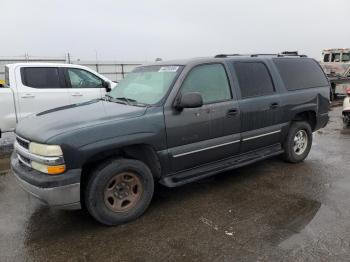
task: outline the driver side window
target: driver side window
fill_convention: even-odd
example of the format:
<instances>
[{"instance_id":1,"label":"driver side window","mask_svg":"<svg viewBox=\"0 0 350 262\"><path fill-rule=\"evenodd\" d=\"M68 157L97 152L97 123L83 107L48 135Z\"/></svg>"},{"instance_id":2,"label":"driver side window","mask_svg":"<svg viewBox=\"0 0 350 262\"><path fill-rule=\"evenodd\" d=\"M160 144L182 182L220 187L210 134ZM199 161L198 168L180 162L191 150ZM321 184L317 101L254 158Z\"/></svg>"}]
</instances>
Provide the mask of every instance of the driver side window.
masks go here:
<instances>
[{"instance_id":1,"label":"driver side window","mask_svg":"<svg viewBox=\"0 0 350 262\"><path fill-rule=\"evenodd\" d=\"M72 88L102 88L102 79L89 72L82 69L73 68L69 68L67 69L70 83Z\"/></svg>"},{"instance_id":2,"label":"driver side window","mask_svg":"<svg viewBox=\"0 0 350 262\"><path fill-rule=\"evenodd\" d=\"M203 99L204 104L215 103L224 101L228 100L232 98L227 76L223 65L219 64L204 64L196 67L192 69L185 80L182 85L181 92L182 94L190 92L199 92Z\"/></svg>"}]
</instances>

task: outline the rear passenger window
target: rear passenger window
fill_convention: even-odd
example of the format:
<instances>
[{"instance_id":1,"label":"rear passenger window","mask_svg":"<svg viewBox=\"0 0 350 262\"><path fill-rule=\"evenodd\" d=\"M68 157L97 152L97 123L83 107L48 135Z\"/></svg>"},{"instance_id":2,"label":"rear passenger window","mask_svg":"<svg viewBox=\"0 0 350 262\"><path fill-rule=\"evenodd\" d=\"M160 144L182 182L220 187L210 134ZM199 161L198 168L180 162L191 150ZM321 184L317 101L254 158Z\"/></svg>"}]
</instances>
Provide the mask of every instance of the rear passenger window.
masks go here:
<instances>
[{"instance_id":1,"label":"rear passenger window","mask_svg":"<svg viewBox=\"0 0 350 262\"><path fill-rule=\"evenodd\" d=\"M227 100L231 99L231 94L227 76L223 65L219 64L209 64L198 66L191 70L187 77L183 83L181 89L181 93L198 92L202 95L203 103L213 103Z\"/></svg>"},{"instance_id":2,"label":"rear passenger window","mask_svg":"<svg viewBox=\"0 0 350 262\"><path fill-rule=\"evenodd\" d=\"M60 88L59 77L59 72L58 68L50 67L45 68L43 67L38 68L34 67L29 67L25 68L21 68L22 81L25 86L36 88Z\"/></svg>"},{"instance_id":3,"label":"rear passenger window","mask_svg":"<svg viewBox=\"0 0 350 262\"><path fill-rule=\"evenodd\" d=\"M317 62L311 59L304 58L300 59L294 58L275 58L273 60L280 74L285 85L288 90L296 90L323 86L327 86L328 82L321 68Z\"/></svg>"},{"instance_id":4,"label":"rear passenger window","mask_svg":"<svg viewBox=\"0 0 350 262\"><path fill-rule=\"evenodd\" d=\"M258 62L235 62L234 66L237 76L241 92L242 98L246 98L258 96L268 95L274 93L274 86L271 77L267 68L264 63Z\"/></svg>"}]
</instances>

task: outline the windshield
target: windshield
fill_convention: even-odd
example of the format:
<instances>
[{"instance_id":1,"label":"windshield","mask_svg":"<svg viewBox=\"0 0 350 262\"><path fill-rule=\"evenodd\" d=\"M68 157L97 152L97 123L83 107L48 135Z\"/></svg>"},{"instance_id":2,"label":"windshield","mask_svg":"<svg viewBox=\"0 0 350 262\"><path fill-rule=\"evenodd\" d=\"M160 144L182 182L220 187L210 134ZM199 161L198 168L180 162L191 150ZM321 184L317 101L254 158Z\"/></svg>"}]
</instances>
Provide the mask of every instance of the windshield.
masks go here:
<instances>
[{"instance_id":1,"label":"windshield","mask_svg":"<svg viewBox=\"0 0 350 262\"><path fill-rule=\"evenodd\" d=\"M145 66L137 68L126 76L109 94L109 96L116 99L120 99L128 101L131 101L143 104L155 104L161 100L166 94L174 80L180 71L181 67L176 65L162 66Z\"/></svg>"}]
</instances>

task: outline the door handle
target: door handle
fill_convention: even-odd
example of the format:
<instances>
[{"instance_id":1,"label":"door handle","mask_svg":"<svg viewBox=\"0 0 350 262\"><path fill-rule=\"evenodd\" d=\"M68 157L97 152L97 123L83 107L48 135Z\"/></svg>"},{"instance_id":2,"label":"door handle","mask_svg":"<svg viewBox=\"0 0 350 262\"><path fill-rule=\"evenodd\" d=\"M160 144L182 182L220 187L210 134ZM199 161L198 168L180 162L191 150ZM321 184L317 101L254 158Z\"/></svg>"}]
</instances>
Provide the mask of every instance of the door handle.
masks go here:
<instances>
[{"instance_id":1,"label":"door handle","mask_svg":"<svg viewBox=\"0 0 350 262\"><path fill-rule=\"evenodd\" d=\"M237 115L239 111L238 110L237 108L233 108L233 109L228 110L227 114L228 116L232 116Z\"/></svg>"},{"instance_id":2,"label":"door handle","mask_svg":"<svg viewBox=\"0 0 350 262\"><path fill-rule=\"evenodd\" d=\"M30 93L27 93L21 96L23 98L35 98L35 95Z\"/></svg>"},{"instance_id":3,"label":"door handle","mask_svg":"<svg viewBox=\"0 0 350 262\"><path fill-rule=\"evenodd\" d=\"M76 97L79 96L83 96L83 94L78 92L74 93L71 94L71 95Z\"/></svg>"},{"instance_id":4,"label":"door handle","mask_svg":"<svg viewBox=\"0 0 350 262\"><path fill-rule=\"evenodd\" d=\"M270 109L275 109L279 107L279 103L275 102L270 104Z\"/></svg>"}]
</instances>

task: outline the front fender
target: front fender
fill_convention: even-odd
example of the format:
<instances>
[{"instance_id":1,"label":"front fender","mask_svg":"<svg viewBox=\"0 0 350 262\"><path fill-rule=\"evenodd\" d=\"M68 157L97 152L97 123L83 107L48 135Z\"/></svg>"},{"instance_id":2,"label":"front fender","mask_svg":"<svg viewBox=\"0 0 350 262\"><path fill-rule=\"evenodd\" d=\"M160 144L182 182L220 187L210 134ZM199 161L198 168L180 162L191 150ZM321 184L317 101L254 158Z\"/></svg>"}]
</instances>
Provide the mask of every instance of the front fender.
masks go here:
<instances>
[{"instance_id":1,"label":"front fender","mask_svg":"<svg viewBox=\"0 0 350 262\"><path fill-rule=\"evenodd\" d=\"M128 147L139 144L145 144L149 145L157 151L165 148L166 146L161 138L161 134L150 132L139 132L141 133L136 133L105 139L88 144L84 145L77 149L73 149L66 148L65 157L66 164L68 168L80 168L89 161L94 161L99 158L103 159L107 156L112 155L118 153L118 150L124 147Z\"/></svg>"}]
</instances>

